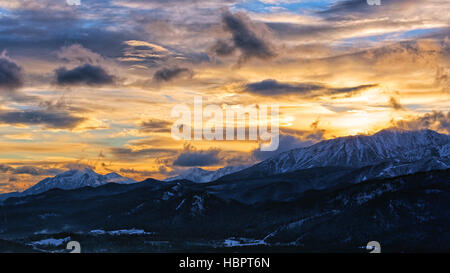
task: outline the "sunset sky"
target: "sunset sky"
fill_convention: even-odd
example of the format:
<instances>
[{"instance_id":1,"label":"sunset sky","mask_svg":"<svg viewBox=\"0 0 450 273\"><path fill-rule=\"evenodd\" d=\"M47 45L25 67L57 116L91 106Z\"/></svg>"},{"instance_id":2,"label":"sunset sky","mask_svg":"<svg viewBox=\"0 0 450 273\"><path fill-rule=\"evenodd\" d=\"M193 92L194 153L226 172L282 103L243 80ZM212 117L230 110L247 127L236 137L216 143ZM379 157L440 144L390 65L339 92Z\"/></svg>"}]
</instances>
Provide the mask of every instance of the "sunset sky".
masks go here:
<instances>
[{"instance_id":1,"label":"sunset sky","mask_svg":"<svg viewBox=\"0 0 450 273\"><path fill-rule=\"evenodd\" d=\"M171 115L172 108L179 104L193 105L194 96L202 96L204 105L244 105L277 104L280 108L280 146L278 152L309 145L325 139L356 134L371 134L386 128L417 129L427 128L449 134L450 32L450 0L381 0L382 6L369 6L365 0L330 1L286 0L81 0L80 6L69 6L65 0L0 0L0 192L20 191L45 178L73 168L91 167L98 173L116 172L139 181L149 177L161 179L193 167L200 167L211 170L230 165L251 165L274 154L260 152L256 141L185 141L172 139L170 129L174 121Z\"/></svg>"}]
</instances>

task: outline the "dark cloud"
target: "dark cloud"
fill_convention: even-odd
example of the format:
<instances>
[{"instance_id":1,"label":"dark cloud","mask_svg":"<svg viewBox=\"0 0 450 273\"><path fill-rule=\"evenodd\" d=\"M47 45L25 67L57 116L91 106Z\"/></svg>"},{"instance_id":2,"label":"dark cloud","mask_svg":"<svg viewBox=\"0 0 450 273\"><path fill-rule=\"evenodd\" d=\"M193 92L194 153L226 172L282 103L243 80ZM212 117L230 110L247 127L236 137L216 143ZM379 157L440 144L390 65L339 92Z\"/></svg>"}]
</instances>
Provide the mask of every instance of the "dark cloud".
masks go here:
<instances>
[{"instance_id":1,"label":"dark cloud","mask_svg":"<svg viewBox=\"0 0 450 273\"><path fill-rule=\"evenodd\" d=\"M300 94L309 93L317 90L321 90L325 87L323 85L311 83L297 83L293 84L289 83L281 83L275 80L271 79L267 79L260 82L251 83L246 85L246 90L249 92L260 95L265 95L269 96L274 95L296 94Z\"/></svg>"},{"instance_id":2,"label":"dark cloud","mask_svg":"<svg viewBox=\"0 0 450 273\"><path fill-rule=\"evenodd\" d=\"M326 94L326 95L339 94L346 94L347 96L351 96L355 95L361 91L365 90L369 88L376 87L379 85L377 84L369 84L365 85L361 85L352 87L336 88L328 88Z\"/></svg>"},{"instance_id":3,"label":"dark cloud","mask_svg":"<svg viewBox=\"0 0 450 273\"><path fill-rule=\"evenodd\" d=\"M368 4L367 0L345 0L343 1L338 1L334 3L327 9L318 12L318 14L328 15L333 16L345 14L363 13L374 12L376 7L374 7ZM382 0L381 0L385 6L386 3ZM390 0L384 0L388 2Z\"/></svg>"},{"instance_id":4,"label":"dark cloud","mask_svg":"<svg viewBox=\"0 0 450 273\"><path fill-rule=\"evenodd\" d=\"M330 95L345 94L349 96L353 95L368 88L378 86L374 84L355 86L356 87L335 88L331 88L319 83L282 83L272 79L268 79L260 82L251 83L246 85L244 89L248 92L259 95L268 96L298 95L301 95L309 97L315 97L325 95Z\"/></svg>"},{"instance_id":5,"label":"dark cloud","mask_svg":"<svg viewBox=\"0 0 450 273\"><path fill-rule=\"evenodd\" d=\"M64 168L72 170L80 170L89 169L96 170L95 165L92 165L79 162L74 162L76 163L67 163L63 165Z\"/></svg>"},{"instance_id":6,"label":"dark cloud","mask_svg":"<svg viewBox=\"0 0 450 273\"><path fill-rule=\"evenodd\" d=\"M159 166L161 167L157 170L159 171L152 171L138 170L130 168L122 168L120 169L120 173L126 175L136 175L145 176L147 177L152 176L156 174L165 174L165 171L163 166Z\"/></svg>"},{"instance_id":7,"label":"dark cloud","mask_svg":"<svg viewBox=\"0 0 450 273\"><path fill-rule=\"evenodd\" d=\"M158 133L166 133L171 131L170 127L172 124L172 122L166 121L165 120L151 119L152 120L145 121L140 124L140 130L141 132Z\"/></svg>"},{"instance_id":8,"label":"dark cloud","mask_svg":"<svg viewBox=\"0 0 450 273\"><path fill-rule=\"evenodd\" d=\"M64 129L72 129L76 127L84 121L85 121L85 118L74 116L68 112L62 111L33 110L26 111L4 111L0 112L0 123L12 124L35 125L43 125L47 128Z\"/></svg>"},{"instance_id":9,"label":"dark cloud","mask_svg":"<svg viewBox=\"0 0 450 273\"><path fill-rule=\"evenodd\" d=\"M253 150L252 155L255 159L256 160L264 160L279 154L283 152L298 148L306 147L311 145L315 143L314 142L309 140L301 140L298 138L290 135L280 134L279 139L279 145L277 150L273 151L262 151L258 149Z\"/></svg>"},{"instance_id":10,"label":"dark cloud","mask_svg":"<svg viewBox=\"0 0 450 273\"><path fill-rule=\"evenodd\" d=\"M4 164L0 164L0 173L4 173L11 172L15 169L12 167Z\"/></svg>"},{"instance_id":11,"label":"dark cloud","mask_svg":"<svg viewBox=\"0 0 450 273\"><path fill-rule=\"evenodd\" d=\"M404 107L402 106L398 100L393 97L390 97L389 104L389 106L393 108L395 110L404 110Z\"/></svg>"},{"instance_id":12,"label":"dark cloud","mask_svg":"<svg viewBox=\"0 0 450 273\"><path fill-rule=\"evenodd\" d=\"M112 147L111 152L116 158L125 159L147 158L156 158L167 155L173 155L176 153L174 150L158 148L135 149L127 148L113 148Z\"/></svg>"},{"instance_id":13,"label":"dark cloud","mask_svg":"<svg viewBox=\"0 0 450 273\"><path fill-rule=\"evenodd\" d=\"M315 39L319 38L324 39L328 36L333 36L333 34L337 34L343 31L342 27L331 25L333 24L321 25L308 25L292 23L278 22L270 22L266 24L279 38L284 39L289 39L293 40L302 39Z\"/></svg>"},{"instance_id":14,"label":"dark cloud","mask_svg":"<svg viewBox=\"0 0 450 273\"><path fill-rule=\"evenodd\" d=\"M450 130L450 112L432 111L434 112L429 113L409 119L405 120L396 121L392 121L392 127L405 130L418 130L429 129L444 133L449 134Z\"/></svg>"},{"instance_id":15,"label":"dark cloud","mask_svg":"<svg viewBox=\"0 0 450 273\"><path fill-rule=\"evenodd\" d=\"M36 101L39 99L35 96L31 96L24 94L18 89L24 85L23 78L23 68L10 59L6 55L4 51L0 56L0 94L3 98L17 102L27 102Z\"/></svg>"},{"instance_id":16,"label":"dark cloud","mask_svg":"<svg viewBox=\"0 0 450 273\"><path fill-rule=\"evenodd\" d=\"M310 127L313 129L318 129L318 127L320 120L318 120L314 121L313 123L311 123Z\"/></svg>"},{"instance_id":17,"label":"dark cloud","mask_svg":"<svg viewBox=\"0 0 450 273\"><path fill-rule=\"evenodd\" d=\"M89 49L84 47L81 44L75 43L73 45L67 46L62 47L57 53L58 58L62 60L80 65L86 64L86 63L94 65L100 65L105 62L104 58L99 54L94 52Z\"/></svg>"},{"instance_id":18,"label":"dark cloud","mask_svg":"<svg viewBox=\"0 0 450 273\"><path fill-rule=\"evenodd\" d=\"M73 69L69 70L64 67L55 70L56 78L58 84L63 85L99 85L112 84L114 81L114 77L106 72L102 67L89 64L84 64Z\"/></svg>"},{"instance_id":19,"label":"dark cloud","mask_svg":"<svg viewBox=\"0 0 450 273\"><path fill-rule=\"evenodd\" d=\"M275 56L275 54L268 41L261 37L252 27L250 19L242 13L233 14L229 12L225 12L222 16L223 28L233 36L230 42L222 40L218 40L212 48L215 53L220 56L224 56L232 54L235 49L239 49L241 53L241 61L251 58L255 58L266 59Z\"/></svg>"},{"instance_id":20,"label":"dark cloud","mask_svg":"<svg viewBox=\"0 0 450 273\"><path fill-rule=\"evenodd\" d=\"M193 75L193 71L188 68L174 67L172 68L163 68L156 71L153 77L154 81L162 81L167 82L184 76L187 77L191 78Z\"/></svg>"},{"instance_id":21,"label":"dark cloud","mask_svg":"<svg viewBox=\"0 0 450 273\"><path fill-rule=\"evenodd\" d=\"M18 88L23 84L22 75L22 68L18 65L7 58L3 57L0 57L0 89L5 89L9 90Z\"/></svg>"},{"instance_id":22,"label":"dark cloud","mask_svg":"<svg viewBox=\"0 0 450 273\"><path fill-rule=\"evenodd\" d=\"M193 150L188 148L178 155L178 156L173 163L174 166L186 167L205 166L211 166L219 164L221 161L219 158L219 150Z\"/></svg>"},{"instance_id":23,"label":"dark cloud","mask_svg":"<svg viewBox=\"0 0 450 273\"><path fill-rule=\"evenodd\" d=\"M103 56L117 56L123 47L122 42L140 36L133 30L141 25L132 23L134 19L128 21L130 31L124 31L110 30L109 26L114 28L123 23L123 19L119 22L114 19L122 15L111 11L107 1L100 0L84 1L82 5L74 8L67 5L66 1L52 0L33 1L27 0L13 0L10 8L6 8L7 12L0 17L0 45L13 55L40 57L56 52L62 47L72 43L78 43L99 53ZM109 27L99 27L99 25L108 25Z\"/></svg>"},{"instance_id":24,"label":"dark cloud","mask_svg":"<svg viewBox=\"0 0 450 273\"><path fill-rule=\"evenodd\" d=\"M448 72L442 67L438 67L436 70L435 80L435 84L438 86L442 87L442 89L444 92L450 88L450 76ZM450 29L449 32L450 34Z\"/></svg>"},{"instance_id":25,"label":"dark cloud","mask_svg":"<svg viewBox=\"0 0 450 273\"><path fill-rule=\"evenodd\" d=\"M389 11L402 10L406 10L410 6L424 1L418 0L380 0L380 5L369 5L368 0L345 0L341 1L338 1L334 3L327 9L318 12L317 14L326 16L327 19L334 20L354 20L358 18L366 17L372 15L377 15L383 13L385 14Z\"/></svg>"},{"instance_id":26,"label":"dark cloud","mask_svg":"<svg viewBox=\"0 0 450 273\"><path fill-rule=\"evenodd\" d=\"M419 19L415 20L394 20L391 18L378 16L376 20L372 20L368 21L363 17L357 20L349 20L348 23L338 24L332 21L335 20L345 20L349 18L335 16L326 19L325 23L319 24L305 24L286 22L269 22L265 24L278 39L294 41L305 40L312 42L323 43L327 41L333 41L357 36L363 32L375 29L384 29L385 32L394 31L398 29L413 28L415 24L419 24L423 23ZM371 9L378 9L375 7L371 7Z\"/></svg>"},{"instance_id":27,"label":"dark cloud","mask_svg":"<svg viewBox=\"0 0 450 273\"><path fill-rule=\"evenodd\" d=\"M211 49L213 53L214 53L219 56L228 56L235 52L236 47L232 44L226 41L222 40L217 40Z\"/></svg>"},{"instance_id":28,"label":"dark cloud","mask_svg":"<svg viewBox=\"0 0 450 273\"><path fill-rule=\"evenodd\" d=\"M31 166L20 166L22 167L18 167L12 172L15 174L27 174L36 176L47 175L56 175L63 172L63 170L53 168L49 169L45 169L37 167Z\"/></svg>"},{"instance_id":29,"label":"dark cloud","mask_svg":"<svg viewBox=\"0 0 450 273\"><path fill-rule=\"evenodd\" d=\"M264 160L268 158L272 157L283 152L298 148L308 147L320 141L324 140L325 130L319 128L320 120L316 120L310 124L311 130L300 130L288 128L281 127L280 129L279 148L275 151L261 151L258 149L253 150L252 155L255 160Z\"/></svg>"},{"instance_id":30,"label":"dark cloud","mask_svg":"<svg viewBox=\"0 0 450 273\"><path fill-rule=\"evenodd\" d=\"M217 3L222 4L227 3L231 4L236 2L236 0L196 0L192 1L180 0L128 0L124 3L126 3L147 4L151 3L164 5L179 4L195 4L193 5L202 4L208 4ZM120 5L120 1L118 1L119 6ZM153 7L155 6L151 6L149 7Z\"/></svg>"},{"instance_id":31,"label":"dark cloud","mask_svg":"<svg viewBox=\"0 0 450 273\"><path fill-rule=\"evenodd\" d=\"M98 155L99 158L106 158L105 153L104 155L103 151L100 151Z\"/></svg>"},{"instance_id":32,"label":"dark cloud","mask_svg":"<svg viewBox=\"0 0 450 273\"><path fill-rule=\"evenodd\" d=\"M26 166L28 165L18 167L14 167L3 164L0 164L0 173L21 174L26 174L35 176L50 175L56 175L62 172L63 172L63 170L54 168L44 168L33 166Z\"/></svg>"}]
</instances>

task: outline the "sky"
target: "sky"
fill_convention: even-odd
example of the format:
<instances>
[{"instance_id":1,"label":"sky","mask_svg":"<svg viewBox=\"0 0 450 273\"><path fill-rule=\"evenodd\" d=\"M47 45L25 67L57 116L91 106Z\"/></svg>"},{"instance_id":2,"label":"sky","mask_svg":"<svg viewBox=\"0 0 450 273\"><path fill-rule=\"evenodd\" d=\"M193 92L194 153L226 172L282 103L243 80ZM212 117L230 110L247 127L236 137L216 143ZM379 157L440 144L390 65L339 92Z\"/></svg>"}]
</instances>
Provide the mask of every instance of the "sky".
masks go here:
<instances>
[{"instance_id":1,"label":"sky","mask_svg":"<svg viewBox=\"0 0 450 273\"><path fill-rule=\"evenodd\" d=\"M429 129L449 134L450 2L446 0L381 0L381 6L368 5L366 0L323 1L269 0L81 0L80 5L68 5L65 0L0 0L0 192L22 191L44 178L75 168L89 167L102 174L113 172L138 180L150 177L160 179L172 176L192 167L214 170L225 166L250 165L282 151L310 145L322 140L357 134L371 134L386 128L411 129ZM178 140L171 137L171 127L174 121L170 111L178 104L192 105L195 96L201 96L205 105L280 105L280 145L276 152L260 152L258 141Z\"/></svg>"}]
</instances>

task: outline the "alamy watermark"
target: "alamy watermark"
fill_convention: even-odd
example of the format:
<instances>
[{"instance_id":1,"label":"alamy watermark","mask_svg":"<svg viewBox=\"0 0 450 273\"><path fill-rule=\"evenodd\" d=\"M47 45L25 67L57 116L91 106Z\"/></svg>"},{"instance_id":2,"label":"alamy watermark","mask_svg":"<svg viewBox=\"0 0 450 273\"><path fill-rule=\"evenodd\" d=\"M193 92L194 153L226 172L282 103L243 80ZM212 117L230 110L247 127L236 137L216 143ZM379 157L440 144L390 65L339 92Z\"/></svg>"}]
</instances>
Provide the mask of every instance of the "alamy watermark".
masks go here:
<instances>
[{"instance_id":1,"label":"alamy watermark","mask_svg":"<svg viewBox=\"0 0 450 273\"><path fill-rule=\"evenodd\" d=\"M368 241L366 248L367 250L371 250L370 254L371 253L381 253L381 244L377 241L370 241L369 243Z\"/></svg>"},{"instance_id":2,"label":"alamy watermark","mask_svg":"<svg viewBox=\"0 0 450 273\"><path fill-rule=\"evenodd\" d=\"M225 140L229 141L234 140L238 140L261 141L260 151L274 151L278 149L279 141L279 105L251 105L247 106L239 105L220 105L211 104L203 107L203 100L201 96L196 96L194 99L194 107L193 111L185 104L179 104L172 108L171 117L179 119L172 125L171 132L173 138L179 140Z\"/></svg>"},{"instance_id":3,"label":"alamy watermark","mask_svg":"<svg viewBox=\"0 0 450 273\"><path fill-rule=\"evenodd\" d=\"M73 6L77 6L81 5L81 0L66 0L67 5Z\"/></svg>"},{"instance_id":4,"label":"alamy watermark","mask_svg":"<svg viewBox=\"0 0 450 273\"><path fill-rule=\"evenodd\" d=\"M77 241L69 241L67 244L66 248L67 250L71 250L70 253L81 253L81 244Z\"/></svg>"},{"instance_id":5,"label":"alamy watermark","mask_svg":"<svg viewBox=\"0 0 450 273\"><path fill-rule=\"evenodd\" d=\"M367 0L367 4L371 6L377 5L377 6L381 5L381 0Z\"/></svg>"}]
</instances>

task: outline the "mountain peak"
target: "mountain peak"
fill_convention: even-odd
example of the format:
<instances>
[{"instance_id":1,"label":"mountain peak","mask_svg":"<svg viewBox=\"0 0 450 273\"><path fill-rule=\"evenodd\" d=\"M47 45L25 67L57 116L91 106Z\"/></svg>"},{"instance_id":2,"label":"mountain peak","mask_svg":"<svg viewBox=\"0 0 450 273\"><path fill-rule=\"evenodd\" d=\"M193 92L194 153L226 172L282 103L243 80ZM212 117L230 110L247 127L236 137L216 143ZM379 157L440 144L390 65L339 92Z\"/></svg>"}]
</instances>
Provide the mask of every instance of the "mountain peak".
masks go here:
<instances>
[{"instance_id":1,"label":"mountain peak","mask_svg":"<svg viewBox=\"0 0 450 273\"><path fill-rule=\"evenodd\" d=\"M167 178L163 181L168 181L181 180L185 179L194 182L201 183L205 183L214 181L226 175L242 170L245 166L228 166L221 168L214 171L210 171L197 167L191 168L186 170L182 172L177 176Z\"/></svg>"},{"instance_id":2,"label":"mountain peak","mask_svg":"<svg viewBox=\"0 0 450 273\"><path fill-rule=\"evenodd\" d=\"M342 137L329 140L325 140L308 147L295 149L282 153L235 174L247 177L254 176L259 177L318 167L338 167L360 168L366 166L380 164L384 162L389 162L396 164L417 162L426 159L437 159L436 164L444 167L449 165L450 135L440 134L431 130L409 131L388 129L380 131L373 135L361 135Z\"/></svg>"},{"instance_id":3,"label":"mountain peak","mask_svg":"<svg viewBox=\"0 0 450 273\"><path fill-rule=\"evenodd\" d=\"M114 183L127 184L136 183L136 181L129 178L123 177L116 173L110 173L106 175L102 175L97 173L91 168L84 168L82 169L72 169L65 172L57 175L51 178L46 178L26 190L22 193L23 195L36 194L40 193L56 188L68 190L73 189L84 187L97 187L109 183Z\"/></svg>"}]
</instances>

